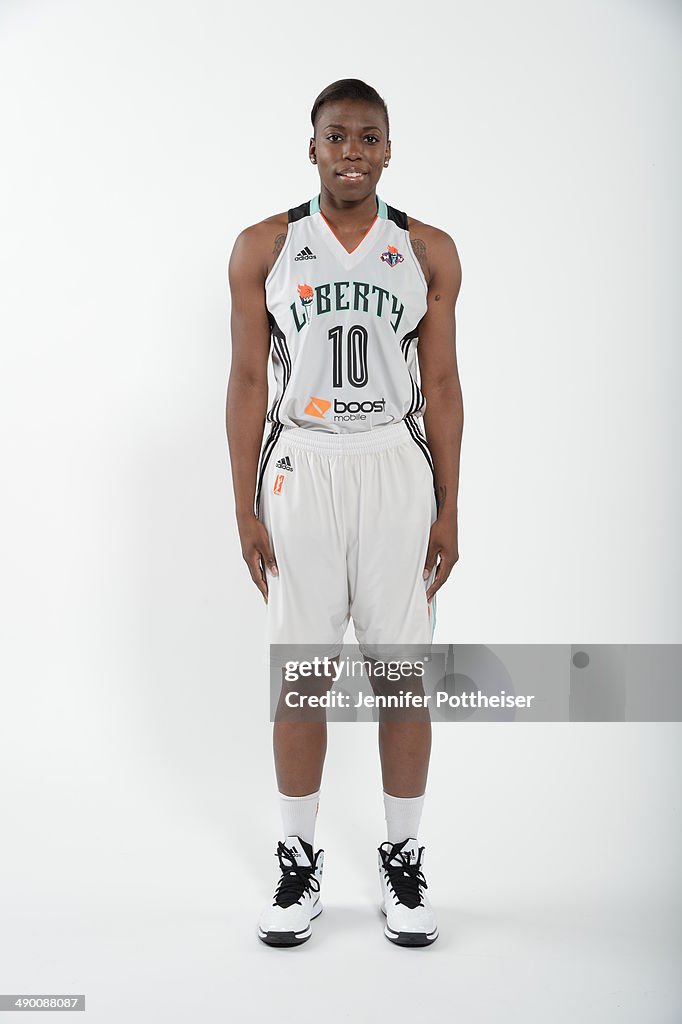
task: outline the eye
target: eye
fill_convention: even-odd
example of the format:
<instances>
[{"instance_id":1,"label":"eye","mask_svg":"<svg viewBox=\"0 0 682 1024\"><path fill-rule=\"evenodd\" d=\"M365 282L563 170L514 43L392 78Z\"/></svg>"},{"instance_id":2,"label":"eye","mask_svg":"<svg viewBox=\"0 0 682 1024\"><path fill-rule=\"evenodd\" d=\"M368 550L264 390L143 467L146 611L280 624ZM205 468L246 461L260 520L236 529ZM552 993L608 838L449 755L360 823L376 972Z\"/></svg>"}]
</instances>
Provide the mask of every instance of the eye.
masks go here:
<instances>
[{"instance_id":1,"label":"eye","mask_svg":"<svg viewBox=\"0 0 682 1024\"><path fill-rule=\"evenodd\" d=\"M327 136L327 140L330 141L335 138L341 138L341 136L337 133L332 133Z\"/></svg>"},{"instance_id":2,"label":"eye","mask_svg":"<svg viewBox=\"0 0 682 1024\"><path fill-rule=\"evenodd\" d=\"M367 139L373 140L374 143L378 142L380 140L375 136L372 135L368 135L364 137Z\"/></svg>"}]
</instances>

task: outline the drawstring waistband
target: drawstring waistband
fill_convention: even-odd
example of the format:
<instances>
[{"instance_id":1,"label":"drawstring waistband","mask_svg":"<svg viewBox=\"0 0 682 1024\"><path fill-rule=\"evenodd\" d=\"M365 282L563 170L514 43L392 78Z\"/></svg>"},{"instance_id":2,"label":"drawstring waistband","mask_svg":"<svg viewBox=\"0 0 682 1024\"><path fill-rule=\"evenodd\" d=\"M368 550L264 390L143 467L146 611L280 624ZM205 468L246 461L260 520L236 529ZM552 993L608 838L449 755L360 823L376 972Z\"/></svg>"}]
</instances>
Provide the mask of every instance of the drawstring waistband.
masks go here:
<instances>
[{"instance_id":1,"label":"drawstring waistband","mask_svg":"<svg viewBox=\"0 0 682 1024\"><path fill-rule=\"evenodd\" d=\"M412 438L404 420L372 429L354 432L336 433L321 431L313 428L291 427L283 430L278 440L279 445L287 444L300 449L332 455L355 454L365 452L373 452L395 447Z\"/></svg>"}]
</instances>

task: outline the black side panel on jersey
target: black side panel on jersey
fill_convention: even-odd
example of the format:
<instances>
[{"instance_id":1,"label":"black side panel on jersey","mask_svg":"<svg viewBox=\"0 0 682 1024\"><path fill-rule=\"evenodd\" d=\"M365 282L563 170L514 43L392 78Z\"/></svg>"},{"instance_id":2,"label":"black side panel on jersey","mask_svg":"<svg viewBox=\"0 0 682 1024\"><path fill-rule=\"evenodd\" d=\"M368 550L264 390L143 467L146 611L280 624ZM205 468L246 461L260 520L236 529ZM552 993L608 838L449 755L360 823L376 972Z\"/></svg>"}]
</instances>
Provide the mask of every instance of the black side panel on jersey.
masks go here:
<instances>
[{"instance_id":1,"label":"black side panel on jersey","mask_svg":"<svg viewBox=\"0 0 682 1024\"><path fill-rule=\"evenodd\" d=\"M309 200L299 206L288 210L288 222L291 223L310 215L310 200Z\"/></svg>"},{"instance_id":2,"label":"black side panel on jersey","mask_svg":"<svg viewBox=\"0 0 682 1024\"><path fill-rule=\"evenodd\" d=\"M256 517L259 519L262 490L265 473L273 450L284 428L284 424L279 419L279 410L287 389L291 377L292 361L284 332L279 327L273 315L268 309L267 315L270 328L271 342L282 365L283 373L282 392L279 398L267 413L265 422L271 422L272 426L269 434L262 448L258 470L254 509Z\"/></svg>"},{"instance_id":3,"label":"black side panel on jersey","mask_svg":"<svg viewBox=\"0 0 682 1024\"><path fill-rule=\"evenodd\" d=\"M280 436L284 428L282 424L275 422L262 449L257 480L257 486L254 505L254 511L256 518L260 518L260 509L263 481L268 462Z\"/></svg>"},{"instance_id":4,"label":"black side panel on jersey","mask_svg":"<svg viewBox=\"0 0 682 1024\"><path fill-rule=\"evenodd\" d=\"M410 374L412 389L412 396L411 403L406 413L406 417L413 413L423 411L425 402L423 394L419 386ZM413 342L416 344L418 340L418 330L417 329L405 335L399 345L407 362L410 352L410 348Z\"/></svg>"},{"instance_id":5,"label":"black side panel on jersey","mask_svg":"<svg viewBox=\"0 0 682 1024\"><path fill-rule=\"evenodd\" d=\"M397 224L401 229L408 230L408 219L406 213L398 210L387 204L387 214L388 218Z\"/></svg>"},{"instance_id":6,"label":"black side panel on jersey","mask_svg":"<svg viewBox=\"0 0 682 1024\"><path fill-rule=\"evenodd\" d=\"M271 344L281 363L283 370L282 393L267 414L266 419L272 422L281 422L279 412L292 372L292 359L288 348L286 336L277 323L271 312L267 309L267 316L270 328Z\"/></svg>"}]
</instances>

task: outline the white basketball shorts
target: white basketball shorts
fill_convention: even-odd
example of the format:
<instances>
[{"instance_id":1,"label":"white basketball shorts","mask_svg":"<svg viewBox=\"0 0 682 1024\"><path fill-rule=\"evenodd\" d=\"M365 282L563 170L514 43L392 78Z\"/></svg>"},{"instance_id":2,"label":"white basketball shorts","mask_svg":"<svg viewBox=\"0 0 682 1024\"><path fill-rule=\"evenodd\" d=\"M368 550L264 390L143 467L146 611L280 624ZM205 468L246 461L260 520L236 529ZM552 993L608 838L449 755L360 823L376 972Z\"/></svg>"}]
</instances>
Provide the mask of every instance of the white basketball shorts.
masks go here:
<instances>
[{"instance_id":1,"label":"white basketball shorts","mask_svg":"<svg viewBox=\"0 0 682 1024\"><path fill-rule=\"evenodd\" d=\"M427 603L426 591L433 581L435 566L427 581L423 578L430 528L437 514L432 471L424 453L415 442L403 421L364 432L333 434L302 428L286 428L271 451L263 478L259 516L268 531L280 575L266 573L269 591L267 619L270 644L316 645L315 655L333 657L341 652L345 632L352 615L357 643L364 658L417 658L414 645L422 645L427 653L435 630L436 595Z\"/></svg>"}]
</instances>

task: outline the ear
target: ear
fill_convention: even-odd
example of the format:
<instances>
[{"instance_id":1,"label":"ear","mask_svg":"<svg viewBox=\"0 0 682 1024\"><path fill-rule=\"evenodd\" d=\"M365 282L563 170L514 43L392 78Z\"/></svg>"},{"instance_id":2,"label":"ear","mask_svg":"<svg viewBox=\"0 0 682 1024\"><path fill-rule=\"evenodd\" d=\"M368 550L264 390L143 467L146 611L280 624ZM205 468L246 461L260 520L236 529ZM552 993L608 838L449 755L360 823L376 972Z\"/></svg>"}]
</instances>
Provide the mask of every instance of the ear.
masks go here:
<instances>
[{"instance_id":1,"label":"ear","mask_svg":"<svg viewBox=\"0 0 682 1024\"><path fill-rule=\"evenodd\" d=\"M309 143L309 157L311 160L316 156L316 152L315 141L314 137L311 137Z\"/></svg>"}]
</instances>

